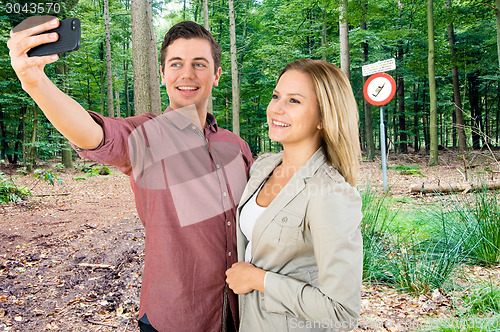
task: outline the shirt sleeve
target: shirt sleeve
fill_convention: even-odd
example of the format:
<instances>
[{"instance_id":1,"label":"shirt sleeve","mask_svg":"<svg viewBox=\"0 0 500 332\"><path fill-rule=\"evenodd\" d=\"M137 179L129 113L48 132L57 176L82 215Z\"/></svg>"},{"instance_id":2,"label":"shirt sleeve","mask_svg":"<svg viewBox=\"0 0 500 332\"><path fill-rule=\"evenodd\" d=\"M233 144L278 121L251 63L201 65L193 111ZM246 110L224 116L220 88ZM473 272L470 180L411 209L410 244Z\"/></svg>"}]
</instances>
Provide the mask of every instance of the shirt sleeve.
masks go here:
<instances>
[{"instance_id":1,"label":"shirt sleeve","mask_svg":"<svg viewBox=\"0 0 500 332\"><path fill-rule=\"evenodd\" d=\"M128 146L128 137L133 130L145 122L155 117L155 115L149 113L127 118L115 118L105 117L95 112L88 111L89 115L103 128L103 139L97 148L90 150L82 149L72 143L71 144L80 156L101 163L115 166L126 175L130 175L132 171Z\"/></svg>"},{"instance_id":2,"label":"shirt sleeve","mask_svg":"<svg viewBox=\"0 0 500 332\"><path fill-rule=\"evenodd\" d=\"M336 328L351 329L356 325L360 310L362 271L362 239L359 225L362 217L361 210L361 199L356 189L345 183L338 183L326 193L316 195L310 199L306 220L311 230L314 252L318 268L318 287L310 284L281 274L267 271L265 279L264 307L266 311L285 315L289 315L311 321L327 321L335 324Z\"/></svg>"}]
</instances>

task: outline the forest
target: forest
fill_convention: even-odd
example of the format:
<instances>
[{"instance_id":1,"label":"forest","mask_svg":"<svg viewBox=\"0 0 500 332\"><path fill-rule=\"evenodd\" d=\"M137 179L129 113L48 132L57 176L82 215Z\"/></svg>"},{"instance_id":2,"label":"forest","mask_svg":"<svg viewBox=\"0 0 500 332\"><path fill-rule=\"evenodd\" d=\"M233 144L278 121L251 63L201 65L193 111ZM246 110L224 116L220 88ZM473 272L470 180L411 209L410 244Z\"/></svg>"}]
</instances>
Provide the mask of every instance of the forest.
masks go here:
<instances>
[{"instance_id":1,"label":"forest","mask_svg":"<svg viewBox=\"0 0 500 332\"><path fill-rule=\"evenodd\" d=\"M219 126L239 134L249 145L254 155L281 150L281 146L267 137L266 110L279 73L287 63L302 58L323 59L339 66L349 78L358 104L360 140L363 154L358 189L362 197L363 279L360 320L354 331L454 331L487 332L500 330L500 210L498 190L500 130L500 0L68 0L0 0L0 220L0 331L136 331L143 263L145 234L134 203L128 178L117 169L79 158L21 86L11 66L7 45L11 29L28 16L49 13L61 19L75 17L81 20L82 36L79 50L62 55L58 61L45 67L45 72L57 86L89 110L111 117L126 117L147 112L159 114L170 104L159 79L159 50L165 34L172 25L185 19L205 25L222 47L222 76L218 86L213 88L209 111L215 114ZM396 69L386 72L395 79L397 90L392 100L380 108L364 101L363 88L369 76L363 76L363 66L395 58ZM382 191L380 109L384 116L390 189Z\"/></svg>"},{"instance_id":2,"label":"forest","mask_svg":"<svg viewBox=\"0 0 500 332\"><path fill-rule=\"evenodd\" d=\"M278 73L288 62L301 58L324 59L341 67L350 78L359 107L361 142L365 158L372 159L380 148L379 109L364 102L362 66L390 58L396 58L396 69L390 72L397 84L397 95L384 108L388 150L394 153L428 151L430 164L436 164L438 150L453 149L463 152L473 149L491 149L498 146L500 131L500 87L498 83L499 56L497 42L499 31L499 0L437 0L425 2L415 0L338 0L208 0L152 1L151 12L158 49L169 26L183 20L192 20L207 26L223 50L221 84L213 90L213 110L219 125L240 134L249 143L254 155L280 148L266 138L265 113ZM87 109L106 115L124 117L143 112L134 101L139 94L134 87L131 4L129 0L81 0L60 2L58 18L79 17L82 23L82 37L81 48L44 69L54 82ZM6 44L10 30L24 18L32 14L26 7L18 6L16 12L3 1L0 16L0 71L1 75L0 118L0 150L3 163L21 164L31 171L38 160L71 155L71 149L21 87L11 67ZM161 88L161 105L156 112L166 108L169 102L165 91ZM71 165L71 158L65 157L62 164Z\"/></svg>"}]
</instances>

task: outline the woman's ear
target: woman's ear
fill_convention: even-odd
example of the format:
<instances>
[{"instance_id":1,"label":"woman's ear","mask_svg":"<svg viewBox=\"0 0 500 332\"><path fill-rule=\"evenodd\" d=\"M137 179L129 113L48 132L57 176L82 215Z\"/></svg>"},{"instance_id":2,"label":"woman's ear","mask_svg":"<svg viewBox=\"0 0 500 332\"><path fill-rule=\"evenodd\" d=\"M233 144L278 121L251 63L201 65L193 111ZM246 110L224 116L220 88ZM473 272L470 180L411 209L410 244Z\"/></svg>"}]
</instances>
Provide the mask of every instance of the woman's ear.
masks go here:
<instances>
[{"instance_id":1,"label":"woman's ear","mask_svg":"<svg viewBox=\"0 0 500 332\"><path fill-rule=\"evenodd\" d=\"M323 129L323 126L321 121L317 126L318 131L319 130Z\"/></svg>"}]
</instances>

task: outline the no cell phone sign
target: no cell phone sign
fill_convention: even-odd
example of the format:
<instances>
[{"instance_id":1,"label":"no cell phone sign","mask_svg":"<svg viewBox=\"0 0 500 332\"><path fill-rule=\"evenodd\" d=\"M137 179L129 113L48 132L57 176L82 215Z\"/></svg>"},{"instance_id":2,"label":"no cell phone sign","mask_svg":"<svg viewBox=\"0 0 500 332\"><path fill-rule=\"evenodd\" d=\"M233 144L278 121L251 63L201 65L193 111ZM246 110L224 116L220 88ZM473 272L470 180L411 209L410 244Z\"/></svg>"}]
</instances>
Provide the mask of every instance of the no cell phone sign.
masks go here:
<instances>
[{"instance_id":1,"label":"no cell phone sign","mask_svg":"<svg viewBox=\"0 0 500 332\"><path fill-rule=\"evenodd\" d=\"M371 104L375 106L381 106L386 104L391 101L395 94L396 90L396 84L394 79L389 75L385 73L378 73L373 75L368 78L364 85L363 92L365 99Z\"/></svg>"}]
</instances>

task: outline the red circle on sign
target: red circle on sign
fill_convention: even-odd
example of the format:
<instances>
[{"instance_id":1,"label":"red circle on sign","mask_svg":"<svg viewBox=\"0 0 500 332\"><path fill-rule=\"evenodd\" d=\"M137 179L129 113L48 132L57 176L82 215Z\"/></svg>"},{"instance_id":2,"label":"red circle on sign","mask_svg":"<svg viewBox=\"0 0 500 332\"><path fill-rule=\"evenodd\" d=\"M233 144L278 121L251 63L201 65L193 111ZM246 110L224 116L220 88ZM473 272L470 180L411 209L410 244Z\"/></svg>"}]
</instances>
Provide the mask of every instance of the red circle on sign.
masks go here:
<instances>
[{"instance_id":1,"label":"red circle on sign","mask_svg":"<svg viewBox=\"0 0 500 332\"><path fill-rule=\"evenodd\" d=\"M369 77L366 81L363 88L363 93L366 100L371 104L375 106L381 106L387 104L394 96L396 92L396 84L394 79L389 75L385 73L378 73ZM382 95L380 94L384 88L386 89ZM388 83L388 87L384 86ZM382 83L382 85L379 84Z\"/></svg>"}]
</instances>

